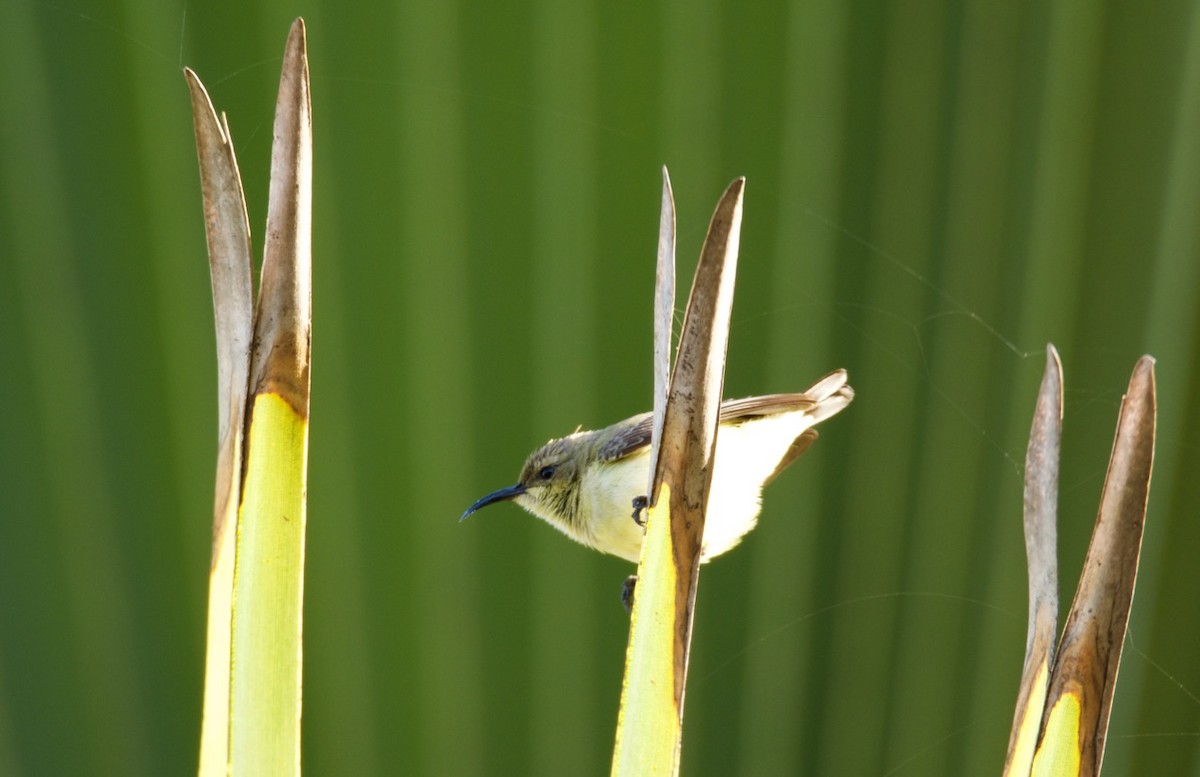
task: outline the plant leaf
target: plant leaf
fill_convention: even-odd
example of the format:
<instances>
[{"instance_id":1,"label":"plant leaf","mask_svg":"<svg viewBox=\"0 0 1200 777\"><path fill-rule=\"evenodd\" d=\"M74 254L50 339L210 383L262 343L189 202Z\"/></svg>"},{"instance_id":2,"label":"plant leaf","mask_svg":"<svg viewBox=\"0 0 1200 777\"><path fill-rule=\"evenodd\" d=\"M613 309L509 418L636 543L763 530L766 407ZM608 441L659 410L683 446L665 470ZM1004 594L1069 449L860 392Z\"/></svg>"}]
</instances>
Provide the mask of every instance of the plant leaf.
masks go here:
<instances>
[{"instance_id":1,"label":"plant leaf","mask_svg":"<svg viewBox=\"0 0 1200 777\"><path fill-rule=\"evenodd\" d=\"M236 512L241 500L241 479L251 335L253 327L251 249L246 206L228 124L219 117L196 73L185 68L184 74L191 95L214 305L218 371L218 451L214 501L213 542L209 589L204 702L200 763L200 774L223 775L227 773L229 721L229 689Z\"/></svg>"},{"instance_id":2,"label":"plant leaf","mask_svg":"<svg viewBox=\"0 0 1200 777\"><path fill-rule=\"evenodd\" d=\"M311 314L311 114L303 21L295 20L288 38L276 115L266 247L258 308L252 311L251 249L245 202L227 123L219 119L203 86L193 71L185 70L193 107L213 288L218 347L219 407L219 447L214 515L214 552L210 579L204 713L200 760L200 775L299 773L299 742L302 608Z\"/></svg>"},{"instance_id":3,"label":"plant leaf","mask_svg":"<svg viewBox=\"0 0 1200 777\"><path fill-rule=\"evenodd\" d=\"M1040 729L1056 638L1058 602L1056 531L1063 392L1061 361L1053 345L1047 345L1046 366L1037 399L1027 452L1024 481L1024 527L1027 555L1029 595L1029 615L1024 666L1008 749L1004 775L1029 775Z\"/></svg>"},{"instance_id":4,"label":"plant leaf","mask_svg":"<svg viewBox=\"0 0 1200 777\"><path fill-rule=\"evenodd\" d=\"M186 67L184 73L191 96L201 183L216 325L218 373L218 472L214 510L214 565L217 560L216 545L227 519L237 503L242 450L242 421L246 406L250 344L253 325L250 233L246 207L232 141L224 117L219 118L204 87L195 73Z\"/></svg>"},{"instance_id":5,"label":"plant leaf","mask_svg":"<svg viewBox=\"0 0 1200 777\"><path fill-rule=\"evenodd\" d=\"M245 490L239 522L235 571L230 753L234 774L299 774L300 742L303 577L307 471L311 308L311 107L303 21L294 22L286 47L275 121L267 231L250 370L252 409L249 421Z\"/></svg>"},{"instance_id":6,"label":"plant leaf","mask_svg":"<svg viewBox=\"0 0 1200 777\"><path fill-rule=\"evenodd\" d=\"M654 341L653 364L654 382L652 443L650 465L651 479L646 493L651 498L656 497L661 479L661 469L659 465L659 455L670 376L670 352L672 338L676 279L675 266L676 219L673 193L667 168L662 169L663 182L657 255L654 312Z\"/></svg>"},{"instance_id":7,"label":"plant leaf","mask_svg":"<svg viewBox=\"0 0 1200 777\"><path fill-rule=\"evenodd\" d=\"M633 609L612 771L614 775L678 774L684 697L705 508L716 438L740 231L744 179L738 179L726 190L712 218L691 291L665 409L659 463L662 479L653 507L647 510L647 532L642 546L637 593Z\"/></svg>"},{"instance_id":8,"label":"plant leaf","mask_svg":"<svg viewBox=\"0 0 1200 777\"><path fill-rule=\"evenodd\" d=\"M1078 775L1098 775L1101 767L1113 693L1136 580L1153 460L1156 418L1154 359L1145 355L1137 362L1122 405L1097 520L1081 577L1067 621L1050 684L1043 729L1043 742L1033 764L1033 775L1060 774L1052 767L1075 764ZM1072 741L1078 749L1078 758L1070 749Z\"/></svg>"},{"instance_id":9,"label":"plant leaf","mask_svg":"<svg viewBox=\"0 0 1200 777\"><path fill-rule=\"evenodd\" d=\"M252 356L250 382L252 393L277 392L307 419L309 396L309 357L311 314L311 227L312 161L311 106L303 21L296 20L287 44L275 117L267 227L261 285L255 320L255 350Z\"/></svg>"}]
</instances>

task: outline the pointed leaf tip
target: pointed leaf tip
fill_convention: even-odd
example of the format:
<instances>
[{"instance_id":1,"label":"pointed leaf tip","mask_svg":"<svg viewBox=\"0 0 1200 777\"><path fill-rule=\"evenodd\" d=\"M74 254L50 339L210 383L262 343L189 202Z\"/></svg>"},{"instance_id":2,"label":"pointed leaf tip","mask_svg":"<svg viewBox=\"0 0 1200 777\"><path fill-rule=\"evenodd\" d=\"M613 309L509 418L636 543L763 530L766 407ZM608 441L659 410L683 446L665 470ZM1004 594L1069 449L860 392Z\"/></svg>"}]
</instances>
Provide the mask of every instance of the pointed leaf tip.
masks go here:
<instances>
[{"instance_id":1,"label":"pointed leaf tip","mask_svg":"<svg viewBox=\"0 0 1200 777\"><path fill-rule=\"evenodd\" d=\"M1115 685L1135 587L1153 463L1156 417L1154 359L1144 355L1136 364L1121 408L1096 523L1072 606L1066 622L1050 686L1043 738L1050 748L1061 747L1061 740L1076 737L1081 774L1097 774L1102 763ZM1078 698L1077 712L1064 718L1066 724L1062 732L1052 730L1053 713L1073 695Z\"/></svg>"},{"instance_id":2,"label":"pointed leaf tip","mask_svg":"<svg viewBox=\"0 0 1200 777\"><path fill-rule=\"evenodd\" d=\"M309 370L311 315L312 124L309 76L302 19L294 23L285 49L274 127L267 229L255 335L256 350L253 355L250 380L253 393L276 392L302 416L307 417L309 404Z\"/></svg>"},{"instance_id":3,"label":"pointed leaf tip","mask_svg":"<svg viewBox=\"0 0 1200 777\"><path fill-rule=\"evenodd\" d=\"M654 299L653 344L653 366L654 390L652 406L653 418L652 444L647 495L651 505L656 500L661 477L660 448L671 369L670 349L673 337L673 324L676 289L675 261L676 245L676 214L669 174L665 164L662 168L662 185Z\"/></svg>"},{"instance_id":4,"label":"pointed leaf tip","mask_svg":"<svg viewBox=\"0 0 1200 777\"><path fill-rule=\"evenodd\" d=\"M1011 730L1004 775L1025 777L1030 771L1044 709L1050 666L1053 661L1057 626L1058 596L1056 536L1058 486L1061 438L1063 385L1061 361L1053 344L1047 344L1044 373L1038 392L1026 456L1024 498L1024 529L1027 555L1029 602L1026 650L1021 682Z\"/></svg>"}]
</instances>

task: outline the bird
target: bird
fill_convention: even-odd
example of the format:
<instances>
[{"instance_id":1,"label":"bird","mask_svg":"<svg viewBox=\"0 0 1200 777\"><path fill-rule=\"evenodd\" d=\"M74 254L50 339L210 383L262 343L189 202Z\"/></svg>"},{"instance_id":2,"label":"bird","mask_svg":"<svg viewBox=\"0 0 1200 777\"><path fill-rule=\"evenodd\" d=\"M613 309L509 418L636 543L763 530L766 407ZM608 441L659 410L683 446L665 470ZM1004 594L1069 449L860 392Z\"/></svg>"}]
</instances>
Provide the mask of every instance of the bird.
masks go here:
<instances>
[{"instance_id":1,"label":"bird","mask_svg":"<svg viewBox=\"0 0 1200 777\"><path fill-rule=\"evenodd\" d=\"M486 506L509 500L584 545L638 564L644 531L635 506L644 503L648 485L653 417L645 412L599 430L580 431L548 441L527 456L516 483L481 497L462 514L460 522ZM812 427L842 411L855 397L844 369L827 374L804 392L757 396L724 401L721 406L700 558L702 564L734 548L756 524L761 508L761 489L777 476L815 441L818 433Z\"/></svg>"}]
</instances>

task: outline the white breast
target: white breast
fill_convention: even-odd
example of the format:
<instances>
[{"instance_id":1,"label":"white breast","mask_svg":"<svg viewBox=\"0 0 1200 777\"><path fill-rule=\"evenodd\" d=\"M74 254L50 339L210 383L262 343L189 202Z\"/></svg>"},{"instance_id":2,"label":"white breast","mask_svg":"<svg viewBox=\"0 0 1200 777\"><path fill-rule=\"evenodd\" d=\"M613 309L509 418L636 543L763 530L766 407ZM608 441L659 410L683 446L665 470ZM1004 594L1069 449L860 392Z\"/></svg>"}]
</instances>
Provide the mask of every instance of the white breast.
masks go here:
<instances>
[{"instance_id":1,"label":"white breast","mask_svg":"<svg viewBox=\"0 0 1200 777\"><path fill-rule=\"evenodd\" d=\"M811 423L811 419L803 410L722 426L719 431L714 473L710 489L701 560L706 561L734 547L755 524L760 511L762 483L771 475L793 442ZM616 462L591 465L583 474L581 510L584 518L582 524L590 529L587 536L576 536L578 540L597 549L638 563L643 531L632 519L634 497L645 495L649 474L649 449Z\"/></svg>"}]
</instances>

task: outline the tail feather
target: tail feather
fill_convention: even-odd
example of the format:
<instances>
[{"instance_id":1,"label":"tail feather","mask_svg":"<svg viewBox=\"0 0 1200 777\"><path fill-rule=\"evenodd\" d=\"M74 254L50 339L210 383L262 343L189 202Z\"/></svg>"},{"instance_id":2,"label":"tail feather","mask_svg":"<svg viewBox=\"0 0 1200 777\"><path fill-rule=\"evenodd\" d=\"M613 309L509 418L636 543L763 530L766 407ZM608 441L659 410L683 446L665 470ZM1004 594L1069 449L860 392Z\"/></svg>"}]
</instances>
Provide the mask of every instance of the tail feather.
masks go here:
<instances>
[{"instance_id":1,"label":"tail feather","mask_svg":"<svg viewBox=\"0 0 1200 777\"><path fill-rule=\"evenodd\" d=\"M815 403L805 414L812 420L810 426L796 438L771 475L765 482L769 483L810 447L818 438L818 432L813 427L843 410L854 399L854 390L847 383L847 374L845 370L839 369L827 375L803 393Z\"/></svg>"},{"instance_id":2,"label":"tail feather","mask_svg":"<svg viewBox=\"0 0 1200 777\"><path fill-rule=\"evenodd\" d=\"M786 452L772 473L764 482L764 487L772 481L810 447L819 437L817 430L810 428L799 435Z\"/></svg>"},{"instance_id":3,"label":"tail feather","mask_svg":"<svg viewBox=\"0 0 1200 777\"><path fill-rule=\"evenodd\" d=\"M790 396L806 400L805 414L809 420L808 427L795 439L781 458L774 470L764 483L769 483L806 451L818 438L818 432L813 427L843 410L854 399L854 391L847 383L847 371L839 369L827 375L801 394Z\"/></svg>"},{"instance_id":4,"label":"tail feather","mask_svg":"<svg viewBox=\"0 0 1200 777\"><path fill-rule=\"evenodd\" d=\"M813 420L814 425L836 414L845 408L854 399L854 391L847 383L847 375L845 370L839 369L827 375L804 392L808 396L816 403L809 413Z\"/></svg>"}]
</instances>

